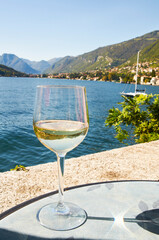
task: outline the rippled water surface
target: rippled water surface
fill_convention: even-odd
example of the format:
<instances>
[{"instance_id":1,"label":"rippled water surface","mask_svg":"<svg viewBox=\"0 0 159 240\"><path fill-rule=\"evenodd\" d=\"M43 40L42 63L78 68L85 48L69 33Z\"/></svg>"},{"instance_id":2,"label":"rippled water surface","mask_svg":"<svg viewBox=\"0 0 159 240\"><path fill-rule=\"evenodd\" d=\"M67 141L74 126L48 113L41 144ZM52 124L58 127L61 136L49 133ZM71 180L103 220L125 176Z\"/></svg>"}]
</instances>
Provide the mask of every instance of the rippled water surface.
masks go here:
<instances>
[{"instance_id":1,"label":"rippled water surface","mask_svg":"<svg viewBox=\"0 0 159 240\"><path fill-rule=\"evenodd\" d=\"M19 164L26 166L36 165L53 161L56 161L56 155L44 147L35 136L32 126L32 120L34 105L35 94L37 85L51 84L62 85L80 85L86 87L89 111L90 123L89 131L85 139L78 147L67 154L67 158L76 157L112 149L123 146L114 137L114 131L110 128L105 128L105 119L108 113L108 109L112 107L116 107L118 102L122 101L122 98L119 93L125 89L129 85L115 83L105 82L82 81L72 80L46 79L18 78L5 78L1 77L0 80L0 171L7 171ZM155 86L146 86L147 93L159 93L159 87ZM135 87L131 84L132 90Z\"/></svg>"}]
</instances>

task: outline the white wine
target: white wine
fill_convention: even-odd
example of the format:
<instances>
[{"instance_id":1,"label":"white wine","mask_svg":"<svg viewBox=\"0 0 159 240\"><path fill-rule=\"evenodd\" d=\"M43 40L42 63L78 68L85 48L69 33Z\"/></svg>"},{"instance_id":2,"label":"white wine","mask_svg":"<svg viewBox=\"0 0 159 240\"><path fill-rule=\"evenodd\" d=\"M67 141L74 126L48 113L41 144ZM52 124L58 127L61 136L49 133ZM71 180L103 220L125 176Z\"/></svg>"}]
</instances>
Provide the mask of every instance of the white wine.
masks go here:
<instances>
[{"instance_id":1,"label":"white wine","mask_svg":"<svg viewBox=\"0 0 159 240\"><path fill-rule=\"evenodd\" d=\"M76 147L82 142L86 135L88 131L89 123L88 108L86 94L86 88L79 86L46 85L44 86L37 86L34 114L33 121L33 127L36 135L40 142L46 147L53 151L57 156L58 177L59 183L59 201L56 203L51 203L41 208L38 212L37 218L41 225L46 227L50 229L63 231L73 229L81 225L86 221L87 217L86 211L82 209L74 204L70 203L64 203L63 199L64 189L63 179L64 175L64 161L66 153L70 151Z\"/></svg>"},{"instance_id":2,"label":"white wine","mask_svg":"<svg viewBox=\"0 0 159 240\"><path fill-rule=\"evenodd\" d=\"M40 121L33 123L34 131L37 137L41 143L51 150L60 155L64 155L82 142L86 135L88 130L88 124L83 123L78 121L60 120L42 120L44 121Z\"/></svg>"}]
</instances>

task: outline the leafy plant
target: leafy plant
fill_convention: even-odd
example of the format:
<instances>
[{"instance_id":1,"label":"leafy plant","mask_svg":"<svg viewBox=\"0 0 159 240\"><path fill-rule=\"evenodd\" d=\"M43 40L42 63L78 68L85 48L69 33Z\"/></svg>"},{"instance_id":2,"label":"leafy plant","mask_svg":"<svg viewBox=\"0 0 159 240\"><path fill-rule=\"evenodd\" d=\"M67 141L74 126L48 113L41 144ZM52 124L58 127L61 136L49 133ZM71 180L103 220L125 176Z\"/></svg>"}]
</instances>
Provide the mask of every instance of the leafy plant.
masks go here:
<instances>
[{"instance_id":1,"label":"leafy plant","mask_svg":"<svg viewBox=\"0 0 159 240\"><path fill-rule=\"evenodd\" d=\"M28 171L28 169L25 169L27 168L21 165L15 165L17 166L13 169L10 169L10 171Z\"/></svg>"},{"instance_id":2,"label":"leafy plant","mask_svg":"<svg viewBox=\"0 0 159 240\"><path fill-rule=\"evenodd\" d=\"M149 94L151 95L142 95L134 97L135 98L130 98L123 96L124 100L124 102L119 103L121 106L121 110L118 108L113 108L109 110L109 114L105 122L106 126L112 127L113 126L116 132L116 136L115 137L122 143L128 144L127 143L127 141L132 139L137 143L141 143L153 141L159 139L159 94L154 94L156 95Z\"/></svg>"}]
</instances>

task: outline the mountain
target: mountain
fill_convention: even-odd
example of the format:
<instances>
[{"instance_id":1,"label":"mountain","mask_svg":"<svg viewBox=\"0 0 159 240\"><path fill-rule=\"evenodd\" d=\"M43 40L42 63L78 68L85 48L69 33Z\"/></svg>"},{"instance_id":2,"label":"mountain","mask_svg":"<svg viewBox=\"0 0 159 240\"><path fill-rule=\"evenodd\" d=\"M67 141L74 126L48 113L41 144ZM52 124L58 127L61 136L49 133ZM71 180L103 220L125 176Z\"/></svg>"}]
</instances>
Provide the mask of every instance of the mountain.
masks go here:
<instances>
[{"instance_id":1,"label":"mountain","mask_svg":"<svg viewBox=\"0 0 159 240\"><path fill-rule=\"evenodd\" d=\"M126 41L116 44L110 45L105 47L101 47L93 51L80 55L76 57L72 57L68 56L63 58L57 62L53 64L50 68L45 71L48 73L71 72L78 72L94 70L99 69L106 69L106 68L118 66L128 61L132 56L136 55L139 50L142 50L152 44L159 39L159 31L153 31L153 32L145 34L145 35Z\"/></svg>"},{"instance_id":2,"label":"mountain","mask_svg":"<svg viewBox=\"0 0 159 240\"><path fill-rule=\"evenodd\" d=\"M54 58L52 59L51 59L47 61L43 60L39 61L31 61L27 59L23 59L26 63L40 74L45 72L46 70L47 69L51 67L51 65L52 65L62 59L60 58Z\"/></svg>"},{"instance_id":3,"label":"mountain","mask_svg":"<svg viewBox=\"0 0 159 240\"><path fill-rule=\"evenodd\" d=\"M30 67L36 71L36 73L40 73L38 74L42 73L52 65L47 61L43 60L39 61L31 61L27 59L22 59L23 61L27 63Z\"/></svg>"},{"instance_id":4,"label":"mountain","mask_svg":"<svg viewBox=\"0 0 159 240\"><path fill-rule=\"evenodd\" d=\"M134 38L130 40L119 43L99 48L93 51L80 55L76 57L68 56L61 58L54 58L47 61L42 60L40 61L32 61L25 59L20 58L13 54L3 54L0 58L0 64L13 68L18 71L31 74L52 73L81 72L94 70L111 68L116 66L133 64L136 60L136 55L139 50L142 50L140 54L140 60L145 61L151 61L158 58L159 46L159 31L153 31L142 36ZM157 59L157 63L159 62Z\"/></svg>"},{"instance_id":5,"label":"mountain","mask_svg":"<svg viewBox=\"0 0 159 240\"><path fill-rule=\"evenodd\" d=\"M144 49L141 55L141 60L142 62L147 61L155 61L159 63L159 40L155 41L155 42Z\"/></svg>"},{"instance_id":6,"label":"mountain","mask_svg":"<svg viewBox=\"0 0 159 240\"><path fill-rule=\"evenodd\" d=\"M58 57L60 58L55 58L48 60L48 62L50 65L50 66L62 59L62 57Z\"/></svg>"},{"instance_id":7,"label":"mountain","mask_svg":"<svg viewBox=\"0 0 159 240\"><path fill-rule=\"evenodd\" d=\"M159 65L159 40L156 41L145 48L140 52L140 59L139 57L140 63L145 62L150 62L154 64ZM134 56L128 60L124 65L127 66L125 65L130 65L130 66L134 64L135 62L136 64L136 56Z\"/></svg>"},{"instance_id":8,"label":"mountain","mask_svg":"<svg viewBox=\"0 0 159 240\"><path fill-rule=\"evenodd\" d=\"M2 64L6 66L10 67L18 71L23 72L29 74L39 74L44 73L46 69L47 69L53 64L59 61L62 58L55 58L51 59L48 61L43 60L39 61L31 61L27 59L20 58L13 54L8 54L6 53L1 56L0 57L0 64Z\"/></svg>"},{"instance_id":9,"label":"mountain","mask_svg":"<svg viewBox=\"0 0 159 240\"><path fill-rule=\"evenodd\" d=\"M0 64L0 76L4 76L9 77L13 76L16 77L14 76L21 77L26 77L27 75L27 74L19 72L15 70L14 69Z\"/></svg>"},{"instance_id":10,"label":"mountain","mask_svg":"<svg viewBox=\"0 0 159 240\"><path fill-rule=\"evenodd\" d=\"M1 56L0 57L0 64L10 67L18 71L30 74L30 73L35 74L37 73L37 71L29 66L27 63L20 58L13 54L6 54L6 53Z\"/></svg>"},{"instance_id":11,"label":"mountain","mask_svg":"<svg viewBox=\"0 0 159 240\"><path fill-rule=\"evenodd\" d=\"M61 59L62 60L56 61L56 62L52 64L52 66L45 71L45 73L56 72L56 73L63 72L67 72L67 70L66 65L67 67L70 63L71 65L72 60L73 62L75 58L73 57L67 56Z\"/></svg>"}]
</instances>

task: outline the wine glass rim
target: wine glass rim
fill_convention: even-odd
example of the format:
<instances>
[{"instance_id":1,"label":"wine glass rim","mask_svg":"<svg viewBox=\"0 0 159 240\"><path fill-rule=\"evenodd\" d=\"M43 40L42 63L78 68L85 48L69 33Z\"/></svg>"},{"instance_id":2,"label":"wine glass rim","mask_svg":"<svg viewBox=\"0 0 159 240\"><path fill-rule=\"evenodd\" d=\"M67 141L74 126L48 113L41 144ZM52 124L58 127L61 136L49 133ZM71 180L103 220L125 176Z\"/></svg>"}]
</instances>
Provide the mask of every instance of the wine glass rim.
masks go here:
<instances>
[{"instance_id":1,"label":"wine glass rim","mask_svg":"<svg viewBox=\"0 0 159 240\"><path fill-rule=\"evenodd\" d=\"M82 88L82 89L86 87L83 86L75 85L37 85L37 88Z\"/></svg>"}]
</instances>

